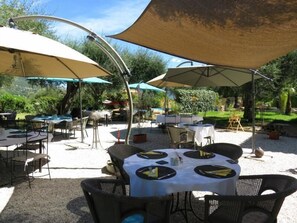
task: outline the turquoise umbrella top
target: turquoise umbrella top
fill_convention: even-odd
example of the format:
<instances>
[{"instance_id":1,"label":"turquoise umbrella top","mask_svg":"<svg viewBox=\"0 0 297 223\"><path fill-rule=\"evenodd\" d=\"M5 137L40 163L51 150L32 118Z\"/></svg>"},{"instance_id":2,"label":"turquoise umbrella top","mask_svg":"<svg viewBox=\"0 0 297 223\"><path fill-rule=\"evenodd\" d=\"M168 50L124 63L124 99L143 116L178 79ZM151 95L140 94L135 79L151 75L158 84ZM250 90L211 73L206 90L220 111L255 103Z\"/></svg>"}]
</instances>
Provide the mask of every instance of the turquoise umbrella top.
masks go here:
<instances>
[{"instance_id":1,"label":"turquoise umbrella top","mask_svg":"<svg viewBox=\"0 0 297 223\"><path fill-rule=\"evenodd\" d=\"M148 90L161 92L165 92L165 90L161 89L145 83L136 83L132 84L129 84L129 87L133 89Z\"/></svg>"},{"instance_id":2,"label":"turquoise umbrella top","mask_svg":"<svg viewBox=\"0 0 297 223\"><path fill-rule=\"evenodd\" d=\"M53 81L57 81L74 82L79 82L80 79L64 78L46 78L34 77L30 77L26 79L31 80L42 80ZM87 83L102 83L111 84L111 82L104 80L100 78L95 77L91 77L89 78L85 78L81 79L82 82Z\"/></svg>"}]
</instances>

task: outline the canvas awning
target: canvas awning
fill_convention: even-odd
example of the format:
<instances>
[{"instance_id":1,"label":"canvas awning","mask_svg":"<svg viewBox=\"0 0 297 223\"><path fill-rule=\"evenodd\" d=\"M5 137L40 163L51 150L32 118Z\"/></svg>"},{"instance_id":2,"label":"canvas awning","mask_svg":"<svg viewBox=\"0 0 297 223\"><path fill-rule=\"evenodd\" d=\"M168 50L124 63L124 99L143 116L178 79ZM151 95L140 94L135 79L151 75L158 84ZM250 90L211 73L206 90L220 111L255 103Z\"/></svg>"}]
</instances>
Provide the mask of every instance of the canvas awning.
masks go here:
<instances>
[{"instance_id":1,"label":"canvas awning","mask_svg":"<svg viewBox=\"0 0 297 223\"><path fill-rule=\"evenodd\" d=\"M143 13L133 25L123 32L111 37L129 42L162 52L192 60L210 64L232 67L257 69L268 62L285 54L297 48L297 1L289 0L262 0L264 1L252 0L248 1L244 0L231 1L219 0L152 0Z\"/></svg>"}]
</instances>

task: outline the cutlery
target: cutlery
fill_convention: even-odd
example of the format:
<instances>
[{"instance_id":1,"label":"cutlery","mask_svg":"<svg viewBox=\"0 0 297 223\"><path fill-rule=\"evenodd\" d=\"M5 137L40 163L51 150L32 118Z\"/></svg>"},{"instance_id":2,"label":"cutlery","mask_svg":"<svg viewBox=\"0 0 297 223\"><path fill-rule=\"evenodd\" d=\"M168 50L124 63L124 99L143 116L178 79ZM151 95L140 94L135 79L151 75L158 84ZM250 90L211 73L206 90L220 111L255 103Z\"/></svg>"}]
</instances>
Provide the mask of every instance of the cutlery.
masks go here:
<instances>
[{"instance_id":1,"label":"cutlery","mask_svg":"<svg viewBox=\"0 0 297 223\"><path fill-rule=\"evenodd\" d=\"M160 177L157 178L158 180L163 179L167 177L171 176L175 174L176 173L173 172L169 173Z\"/></svg>"},{"instance_id":2,"label":"cutlery","mask_svg":"<svg viewBox=\"0 0 297 223\"><path fill-rule=\"evenodd\" d=\"M149 159L149 157L143 154L139 153L139 157L140 155L141 157Z\"/></svg>"}]
</instances>

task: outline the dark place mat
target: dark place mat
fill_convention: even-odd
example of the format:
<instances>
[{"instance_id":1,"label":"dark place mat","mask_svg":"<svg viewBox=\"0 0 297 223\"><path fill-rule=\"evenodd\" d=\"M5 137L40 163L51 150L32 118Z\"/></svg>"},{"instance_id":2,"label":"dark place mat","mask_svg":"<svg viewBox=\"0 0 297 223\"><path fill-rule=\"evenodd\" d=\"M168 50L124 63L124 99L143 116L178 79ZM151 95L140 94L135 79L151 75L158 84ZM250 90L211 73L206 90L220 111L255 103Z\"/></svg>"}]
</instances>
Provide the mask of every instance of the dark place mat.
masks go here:
<instances>
[{"instance_id":1,"label":"dark place mat","mask_svg":"<svg viewBox=\"0 0 297 223\"><path fill-rule=\"evenodd\" d=\"M31 137L32 135L27 134L29 135L25 134L18 134L16 135L10 135L6 137L9 138L20 138Z\"/></svg>"},{"instance_id":2,"label":"dark place mat","mask_svg":"<svg viewBox=\"0 0 297 223\"><path fill-rule=\"evenodd\" d=\"M164 152L154 151L150 151L146 152L143 152L137 153L137 156L141 158L148 159L159 159L164 158L168 156L168 154Z\"/></svg>"},{"instance_id":3,"label":"dark place mat","mask_svg":"<svg viewBox=\"0 0 297 223\"><path fill-rule=\"evenodd\" d=\"M215 157L215 154L213 153L206 152L194 150L195 151L188 151L183 154L185 156L190 158L199 159L209 159Z\"/></svg>"},{"instance_id":4,"label":"dark place mat","mask_svg":"<svg viewBox=\"0 0 297 223\"><path fill-rule=\"evenodd\" d=\"M194 170L196 173L207 177L216 178L227 178L232 177L236 175L236 173L234 170L224 166L212 165L203 165L201 166L197 166Z\"/></svg>"},{"instance_id":5,"label":"dark place mat","mask_svg":"<svg viewBox=\"0 0 297 223\"><path fill-rule=\"evenodd\" d=\"M170 178L175 176L176 175L176 171L170 167L160 166L156 165L158 166L148 166L140 168L137 170L136 171L136 175L141 178L151 180L161 180ZM158 176L150 176L146 174L149 170L150 168L155 169L153 168L158 168Z\"/></svg>"}]
</instances>

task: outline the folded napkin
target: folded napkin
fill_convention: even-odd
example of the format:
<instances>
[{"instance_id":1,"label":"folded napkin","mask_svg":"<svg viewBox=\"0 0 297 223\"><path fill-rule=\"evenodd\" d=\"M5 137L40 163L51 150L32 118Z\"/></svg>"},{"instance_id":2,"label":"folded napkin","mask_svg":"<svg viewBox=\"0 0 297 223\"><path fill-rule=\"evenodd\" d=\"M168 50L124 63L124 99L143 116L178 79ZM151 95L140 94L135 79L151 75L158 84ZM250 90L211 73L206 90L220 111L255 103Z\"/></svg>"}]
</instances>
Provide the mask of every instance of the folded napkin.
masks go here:
<instances>
[{"instance_id":1,"label":"folded napkin","mask_svg":"<svg viewBox=\"0 0 297 223\"><path fill-rule=\"evenodd\" d=\"M158 172L158 167L154 167L156 168L153 168L150 170L145 171L142 173L150 177L157 178L158 178L159 172L158 174L159 170Z\"/></svg>"},{"instance_id":2,"label":"folded napkin","mask_svg":"<svg viewBox=\"0 0 297 223\"><path fill-rule=\"evenodd\" d=\"M232 170L228 168L226 168L224 169L214 170L204 171L205 173L219 176L226 176L230 174Z\"/></svg>"},{"instance_id":3,"label":"folded napkin","mask_svg":"<svg viewBox=\"0 0 297 223\"><path fill-rule=\"evenodd\" d=\"M201 151L203 150L199 150L199 153L200 157L207 157L212 155L212 153Z\"/></svg>"}]
</instances>

